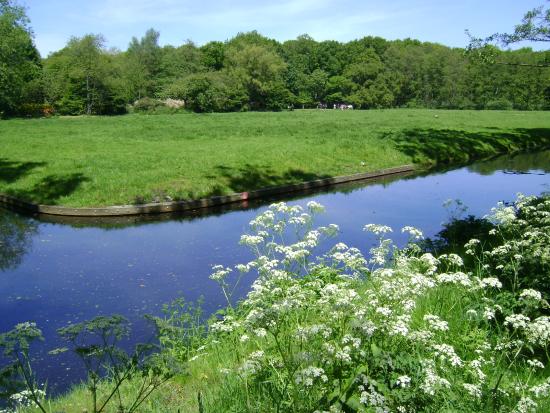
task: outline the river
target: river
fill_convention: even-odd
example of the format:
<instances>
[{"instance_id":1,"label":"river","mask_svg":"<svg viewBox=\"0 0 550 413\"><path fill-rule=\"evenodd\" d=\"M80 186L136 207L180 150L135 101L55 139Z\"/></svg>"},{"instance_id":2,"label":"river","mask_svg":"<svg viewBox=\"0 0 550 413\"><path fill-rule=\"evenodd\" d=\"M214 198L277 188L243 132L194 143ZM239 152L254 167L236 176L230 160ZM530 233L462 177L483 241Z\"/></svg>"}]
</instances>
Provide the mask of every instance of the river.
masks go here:
<instances>
[{"instance_id":1,"label":"river","mask_svg":"<svg viewBox=\"0 0 550 413\"><path fill-rule=\"evenodd\" d=\"M41 382L47 380L50 393L58 393L82 378L82 371L72 355L49 356L47 351L63 344L57 339L56 330L63 325L118 312L132 321L133 335L127 344L150 339L151 330L143 320L143 314L160 314L162 305L180 296L192 301L204 296L204 311L209 314L224 305L224 300L216 284L208 278L212 265L221 264L228 266L247 261L252 257L238 242L241 234L247 231L248 222L267 206L265 202L181 216L159 216L102 220L82 220L23 216L0 208L0 333L23 321L35 321L44 332L45 342L36 347L34 365ZM475 163L468 166L382 181L349 184L286 199L291 204L305 204L312 199L324 205L327 211L315 221L320 225L337 223L342 231L338 239L326 244L327 249L339 241L366 251L374 240L361 230L366 223L386 224L395 228L394 241L401 246L405 240L398 230L407 224L422 229L427 236L434 236L454 212L443 206L447 199L459 200L468 208L465 213L483 217L498 201L512 201L518 192L528 195L537 195L550 190L550 150L535 153L510 155ZM248 278L238 293L242 296L252 280Z\"/></svg>"}]
</instances>

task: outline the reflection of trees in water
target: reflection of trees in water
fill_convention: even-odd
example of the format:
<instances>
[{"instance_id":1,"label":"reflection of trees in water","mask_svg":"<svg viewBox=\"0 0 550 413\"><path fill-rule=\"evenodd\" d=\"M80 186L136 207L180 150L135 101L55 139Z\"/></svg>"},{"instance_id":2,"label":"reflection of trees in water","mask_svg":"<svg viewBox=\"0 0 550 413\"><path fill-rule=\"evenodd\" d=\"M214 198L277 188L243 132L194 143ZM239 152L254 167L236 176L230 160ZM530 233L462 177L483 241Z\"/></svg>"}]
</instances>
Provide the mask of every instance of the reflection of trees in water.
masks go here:
<instances>
[{"instance_id":1,"label":"reflection of trees in water","mask_svg":"<svg viewBox=\"0 0 550 413\"><path fill-rule=\"evenodd\" d=\"M473 215L469 215L464 218L453 218L448 222L443 225L443 229L432 238L427 238L420 244L423 249L435 255L451 253L456 253L460 255L468 261L472 259L465 253L465 244L473 238L481 240L487 248L492 245L495 237L489 237L489 231L495 226L486 219L482 218L478 218Z\"/></svg>"},{"instance_id":2,"label":"reflection of trees in water","mask_svg":"<svg viewBox=\"0 0 550 413\"><path fill-rule=\"evenodd\" d=\"M38 227L36 222L26 217L20 216L11 212L0 209L0 271L16 267L20 264L23 256L27 251L32 240L33 235L37 233Z\"/></svg>"},{"instance_id":3,"label":"reflection of trees in water","mask_svg":"<svg viewBox=\"0 0 550 413\"><path fill-rule=\"evenodd\" d=\"M550 173L550 149L538 152L524 153L503 156L493 159L473 164L468 167L468 170L483 175L490 175L496 171L503 170L512 173L527 173L530 171L542 171L546 173Z\"/></svg>"}]
</instances>

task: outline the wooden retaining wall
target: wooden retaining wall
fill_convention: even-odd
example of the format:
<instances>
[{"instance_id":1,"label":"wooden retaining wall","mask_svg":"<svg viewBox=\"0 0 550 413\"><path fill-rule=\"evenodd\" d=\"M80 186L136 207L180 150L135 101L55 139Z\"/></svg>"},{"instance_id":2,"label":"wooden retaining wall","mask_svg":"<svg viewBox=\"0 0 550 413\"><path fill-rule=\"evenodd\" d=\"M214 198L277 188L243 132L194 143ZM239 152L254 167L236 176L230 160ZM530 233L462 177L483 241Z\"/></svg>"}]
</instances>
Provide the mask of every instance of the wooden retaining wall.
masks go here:
<instances>
[{"instance_id":1,"label":"wooden retaining wall","mask_svg":"<svg viewBox=\"0 0 550 413\"><path fill-rule=\"evenodd\" d=\"M75 208L51 205L42 205L30 203L5 194L0 194L0 203L14 210L50 215L84 217L97 217L120 216L169 213L215 207L227 204L249 200L267 198L279 195L335 185L348 182L374 179L404 173L409 173L415 170L414 165L406 165L398 167L385 169L371 172L321 179L300 183L266 188L223 196L218 196L196 200L166 202L120 206Z\"/></svg>"}]
</instances>

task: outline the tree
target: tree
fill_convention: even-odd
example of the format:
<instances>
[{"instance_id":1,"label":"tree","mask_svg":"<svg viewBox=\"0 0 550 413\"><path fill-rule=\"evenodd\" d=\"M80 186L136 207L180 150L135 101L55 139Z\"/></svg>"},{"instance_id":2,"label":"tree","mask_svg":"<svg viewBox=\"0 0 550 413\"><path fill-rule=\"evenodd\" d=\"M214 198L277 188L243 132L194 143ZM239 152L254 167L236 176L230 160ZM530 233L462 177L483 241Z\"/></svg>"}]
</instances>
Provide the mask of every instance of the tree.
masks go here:
<instances>
[{"instance_id":1,"label":"tree","mask_svg":"<svg viewBox=\"0 0 550 413\"><path fill-rule=\"evenodd\" d=\"M62 114L68 115L87 114L119 114L125 112L124 101L119 90L121 86L115 87L115 78L120 77L115 73L116 67L113 63L112 55L105 51L103 47L104 41L103 36L99 35L88 34L81 38L72 37L66 47L48 57L44 63L44 71L46 99Z\"/></svg>"},{"instance_id":2,"label":"tree","mask_svg":"<svg viewBox=\"0 0 550 413\"><path fill-rule=\"evenodd\" d=\"M248 91L250 107L256 109L264 109L268 107L268 96L270 91L276 91L277 96L286 96L285 99L289 98L289 93L285 94L281 92L282 75L286 67L284 60L274 52L267 47L253 44L242 47L233 47L229 49L226 55L226 59L230 66L232 74L239 79Z\"/></svg>"},{"instance_id":3,"label":"tree","mask_svg":"<svg viewBox=\"0 0 550 413\"><path fill-rule=\"evenodd\" d=\"M72 57L72 64L76 75L84 79L86 96L85 100L86 108L86 114L91 115L97 99L97 94L98 84L101 78L100 74L101 68L99 64L101 52L105 41L101 35L87 35L81 38L71 38L67 47Z\"/></svg>"},{"instance_id":4,"label":"tree","mask_svg":"<svg viewBox=\"0 0 550 413\"><path fill-rule=\"evenodd\" d=\"M40 56L33 42L31 29L24 8L18 5L12 0L0 0L0 115L16 113L18 106L22 103L22 96L25 85L40 76Z\"/></svg>"},{"instance_id":5,"label":"tree","mask_svg":"<svg viewBox=\"0 0 550 413\"><path fill-rule=\"evenodd\" d=\"M546 9L543 5L526 13L522 21L522 23L516 26L514 32L510 34L496 34L491 37L507 46L521 41L546 42L550 42L550 8Z\"/></svg>"},{"instance_id":6,"label":"tree","mask_svg":"<svg viewBox=\"0 0 550 413\"><path fill-rule=\"evenodd\" d=\"M176 80L194 73L204 72L204 68L201 61L202 55L200 51L193 42L187 41L186 43L176 48L172 46L166 46L161 49L162 55L160 62L160 69L155 80L158 85L157 89L162 90L164 87L169 86Z\"/></svg>"},{"instance_id":7,"label":"tree","mask_svg":"<svg viewBox=\"0 0 550 413\"><path fill-rule=\"evenodd\" d=\"M129 88L133 99L139 99L146 96L150 96L154 94L156 88L155 81L155 76L159 73L161 65L161 49L158 43L160 33L150 28L140 40L133 36L126 53L127 57L127 65L124 72L127 78Z\"/></svg>"},{"instance_id":8,"label":"tree","mask_svg":"<svg viewBox=\"0 0 550 413\"><path fill-rule=\"evenodd\" d=\"M470 38L470 42L467 48L469 55L478 60L488 63L495 63L519 66L542 67L549 67L550 63L528 63L524 62L520 63L514 63L504 62L496 59L498 56L498 51L494 46L499 44L505 46L524 41L533 42L550 42L550 7L546 9L544 5L527 12L524 16L521 23L516 25L513 33L496 33L486 38L479 38L472 36L467 30L466 33Z\"/></svg>"},{"instance_id":9,"label":"tree","mask_svg":"<svg viewBox=\"0 0 550 413\"><path fill-rule=\"evenodd\" d=\"M225 50L225 46L223 42L213 41L206 44L199 49L202 53L202 63L207 69L212 70L220 70L224 67Z\"/></svg>"}]
</instances>

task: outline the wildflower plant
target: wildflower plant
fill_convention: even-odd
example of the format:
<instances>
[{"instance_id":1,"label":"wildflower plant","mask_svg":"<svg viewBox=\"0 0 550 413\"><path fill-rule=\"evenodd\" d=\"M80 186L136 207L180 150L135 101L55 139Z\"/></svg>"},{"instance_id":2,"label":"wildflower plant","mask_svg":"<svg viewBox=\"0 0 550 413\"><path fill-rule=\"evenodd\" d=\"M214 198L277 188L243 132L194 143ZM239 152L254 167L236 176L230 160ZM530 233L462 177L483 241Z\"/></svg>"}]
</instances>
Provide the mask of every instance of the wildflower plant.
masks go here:
<instances>
[{"instance_id":1,"label":"wildflower plant","mask_svg":"<svg viewBox=\"0 0 550 413\"><path fill-rule=\"evenodd\" d=\"M351 411L355 412L472 411L534 411L549 396L550 382L545 374L550 340L550 318L546 315L544 293L532 288L516 290L498 277L499 273L489 255L476 250L478 241L468 243L481 264L470 267L462 257L452 252L438 256L425 252L415 243L423 237L422 232L409 226L402 229L410 235L410 245L400 250L390 241L391 227L367 224L364 229L377 235L378 243L364 256L360 250L332 240L339 233L336 225L314 228L314 215L323 211L319 204L310 204L307 209L278 202L250 222L250 233L241 238L241 243L250 248L256 259L231 269L216 266L211 278L228 290L226 271L255 272L257 277L245 299L211 322L204 344L204 354L218 354L220 371L227 386L213 397L225 406L241 411L311 412ZM497 215L507 220L496 229L515 233L516 238L527 239L522 230L530 227L528 216L522 227L511 229L504 225L518 225L525 200L521 197L519 210ZM317 258L314 252L322 239L335 244L323 255ZM231 353L219 356L222 343L230 343ZM518 259L506 253L506 260Z\"/></svg>"},{"instance_id":2,"label":"wildflower plant","mask_svg":"<svg viewBox=\"0 0 550 413\"><path fill-rule=\"evenodd\" d=\"M43 340L42 332L35 323L29 322L25 322L16 325L12 330L0 335L0 350L6 361L4 365L0 365L0 400L7 400L8 404L15 408L32 406L36 406L42 412L46 412L43 402L45 398L45 391L39 384L32 370L30 352L31 346L34 342Z\"/></svg>"},{"instance_id":3,"label":"wildflower plant","mask_svg":"<svg viewBox=\"0 0 550 413\"><path fill-rule=\"evenodd\" d=\"M138 411L143 402L158 388L173 376L174 372L167 357L169 353L161 354L157 351L157 346L150 344L138 344L133 352L129 354L121 347L120 342L130 334L130 326L128 320L118 314L109 316L99 316L91 320L69 325L58 330L59 335L65 340L84 365L87 376L87 385L92 401L91 405L93 413L100 413L106 410L111 404L116 405L117 411L121 412L130 413ZM139 384L139 390L130 399L122 397L122 386L131 380L137 380ZM99 391L102 384L107 384L107 390L103 394ZM68 348L54 349L54 353L64 352Z\"/></svg>"}]
</instances>

